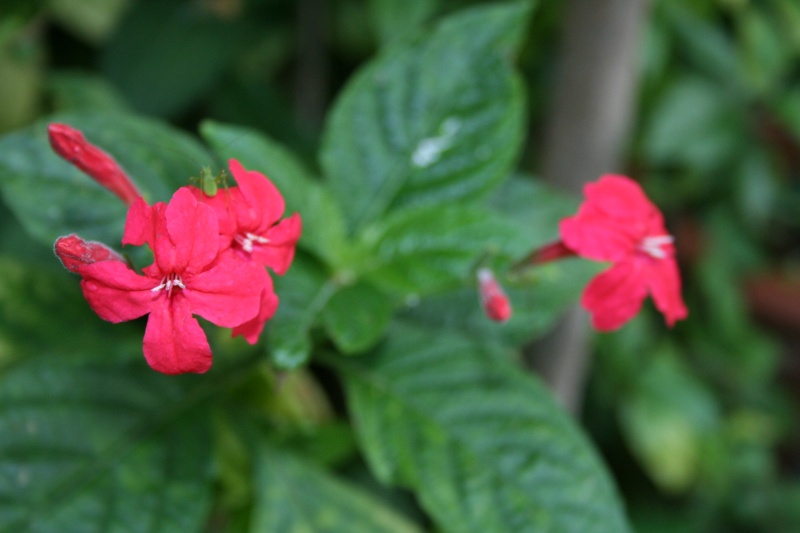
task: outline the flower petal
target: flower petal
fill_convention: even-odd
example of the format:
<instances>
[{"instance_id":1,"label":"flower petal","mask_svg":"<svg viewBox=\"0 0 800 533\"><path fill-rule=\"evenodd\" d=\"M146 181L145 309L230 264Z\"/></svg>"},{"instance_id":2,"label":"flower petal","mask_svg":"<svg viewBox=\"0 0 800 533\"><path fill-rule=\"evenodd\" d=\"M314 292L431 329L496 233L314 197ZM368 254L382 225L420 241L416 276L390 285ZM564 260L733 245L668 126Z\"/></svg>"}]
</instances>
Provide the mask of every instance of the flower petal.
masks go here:
<instances>
[{"instance_id":1,"label":"flower petal","mask_svg":"<svg viewBox=\"0 0 800 533\"><path fill-rule=\"evenodd\" d=\"M681 280L676 261L671 258L651 262L647 278L649 289L658 310L664 315L667 325L672 327L677 320L685 319L688 315L688 311L682 298L681 291Z\"/></svg>"},{"instance_id":2,"label":"flower petal","mask_svg":"<svg viewBox=\"0 0 800 533\"><path fill-rule=\"evenodd\" d=\"M277 275L282 275L288 270L295 254L296 244L302 232L302 222L299 214L295 213L290 217L282 220L266 232L265 236L269 243L264 244L257 244L253 245L252 259L257 263L271 268Z\"/></svg>"},{"instance_id":3,"label":"flower petal","mask_svg":"<svg viewBox=\"0 0 800 533\"><path fill-rule=\"evenodd\" d=\"M143 198L139 197L131 205L127 214L122 242L123 245L134 245L139 246L147 243L153 245L155 227L154 222L155 210L145 202Z\"/></svg>"},{"instance_id":4,"label":"flower petal","mask_svg":"<svg viewBox=\"0 0 800 533\"><path fill-rule=\"evenodd\" d=\"M82 279L81 286L84 296L91 307L102 319L115 323L131 320L147 314L151 309L158 295L150 290L157 284L150 278L138 275L124 263L119 261L104 261L85 265L81 270Z\"/></svg>"},{"instance_id":5,"label":"flower petal","mask_svg":"<svg viewBox=\"0 0 800 533\"><path fill-rule=\"evenodd\" d=\"M240 335L244 337L247 342L251 344L255 344L264 328L265 324L274 314L277 310L279 303L278 297L275 293L272 284L271 280L268 276L269 284L262 292L260 308L258 316L232 329L232 336L235 337Z\"/></svg>"},{"instance_id":6,"label":"flower petal","mask_svg":"<svg viewBox=\"0 0 800 533\"><path fill-rule=\"evenodd\" d=\"M619 261L633 253L646 236L660 236L666 234L661 213L650 201L636 182L624 176L614 175L604 175L596 182L587 184L584 189L586 198L576 215L563 220L560 225L561 238L567 246L580 255L591 259L605 261Z\"/></svg>"},{"instance_id":7,"label":"flower petal","mask_svg":"<svg viewBox=\"0 0 800 533\"><path fill-rule=\"evenodd\" d=\"M258 234L262 234L276 222L282 215L285 209L284 199L278 190L267 177L259 172L245 170L237 160L229 159L229 167L242 194L241 198L245 203L236 202L231 204L232 208L236 214L239 230L247 231Z\"/></svg>"},{"instance_id":8,"label":"flower petal","mask_svg":"<svg viewBox=\"0 0 800 533\"><path fill-rule=\"evenodd\" d=\"M595 211L607 217L636 224L640 221L648 220L654 212L658 213L658 210L647 197L639 184L630 178L620 175L606 174L595 182L589 183L585 186L584 191L587 201Z\"/></svg>"},{"instance_id":9,"label":"flower petal","mask_svg":"<svg viewBox=\"0 0 800 533\"><path fill-rule=\"evenodd\" d=\"M221 327L232 327L237 326L255 317L259 311L262 293L270 279L264 268L254 263L236 258L232 251L221 255L217 263L206 271L184 280L186 287L183 292L190 304L192 312Z\"/></svg>"},{"instance_id":10,"label":"flower petal","mask_svg":"<svg viewBox=\"0 0 800 533\"><path fill-rule=\"evenodd\" d=\"M637 314L647 294L647 281L645 277L646 273L639 262L631 260L618 263L592 279L585 289L581 300L582 306L592 313L592 326L601 331L609 331L616 330Z\"/></svg>"},{"instance_id":11,"label":"flower petal","mask_svg":"<svg viewBox=\"0 0 800 533\"><path fill-rule=\"evenodd\" d=\"M582 208L576 216L563 219L560 223L559 228L561 238L564 244L580 256L599 261L620 261L631 255L640 240L637 236L630 234L625 228L612 219L589 212Z\"/></svg>"},{"instance_id":12,"label":"flower petal","mask_svg":"<svg viewBox=\"0 0 800 533\"><path fill-rule=\"evenodd\" d=\"M156 235L157 243L154 251L163 272L194 273L199 272L215 259L219 248L217 216L211 208L197 201L187 187L181 187L174 194L164 213L167 235ZM158 256L165 254L164 260Z\"/></svg>"},{"instance_id":13,"label":"flower petal","mask_svg":"<svg viewBox=\"0 0 800 533\"><path fill-rule=\"evenodd\" d=\"M212 365L212 353L205 334L198 322L192 315L187 300L178 292L171 298L162 298L153 308L149 316L143 343L143 351L148 364L155 370L166 374L199 373L206 372Z\"/></svg>"},{"instance_id":14,"label":"flower petal","mask_svg":"<svg viewBox=\"0 0 800 533\"><path fill-rule=\"evenodd\" d=\"M217 217L220 235L227 237L227 246L232 238L236 231L236 222L230 212L230 205L240 200L241 193L237 187L231 187L220 189L215 196L209 197L201 190L195 187L189 186L188 189L198 201L212 208Z\"/></svg>"}]
</instances>

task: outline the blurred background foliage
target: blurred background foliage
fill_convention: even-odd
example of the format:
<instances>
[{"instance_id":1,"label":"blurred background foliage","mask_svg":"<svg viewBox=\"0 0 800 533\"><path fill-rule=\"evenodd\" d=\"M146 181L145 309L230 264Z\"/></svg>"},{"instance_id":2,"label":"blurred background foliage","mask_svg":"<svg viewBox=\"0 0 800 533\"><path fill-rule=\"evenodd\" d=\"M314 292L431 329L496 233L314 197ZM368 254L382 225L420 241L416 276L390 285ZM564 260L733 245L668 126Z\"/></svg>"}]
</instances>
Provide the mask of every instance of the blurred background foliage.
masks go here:
<instances>
[{"instance_id":1,"label":"blurred background foliage","mask_svg":"<svg viewBox=\"0 0 800 533\"><path fill-rule=\"evenodd\" d=\"M691 317L669 332L655 313L645 312L616 334L598 335L582 420L610 464L639 532L791 532L800 529L800 253L800 4L794 0L653 0L639 50L640 72L635 121L625 160L626 171L638 179L665 213L677 239ZM381 46L389 46L417 32L425 23L476 2L469 0L158 0L5 0L0 20L0 133L16 130L43 116L61 111L131 110L165 120L194 134L205 118L254 128L291 147L313 166L327 108L350 74ZM518 62L528 86L528 143L519 170L536 175L542 155L539 143L552 95L564 14L562 2L541 2ZM329 464L354 453L351 435L333 421L326 401L311 402L325 431L294 444ZM233 510L249 497L233 463L244 455L233 438L220 446L227 451L222 478ZM466 292L440 296L408 317L435 325L439 309L460 305L473 296ZM43 253L18 236L4 230L0 244L4 256ZM316 385L300 372L285 390L295 400L317 394ZM539 209L569 212L575 201L556 197L565 207L546 205L515 218L538 229ZM524 318L543 332L552 322L537 322L535 301ZM282 421L293 420L292 401L274 408ZM477 313L459 326L467 333L483 326ZM497 202L499 209L529 196L512 193ZM0 219L7 228L16 224L4 206ZM14 279L13 265L0 265L5 280ZM392 495L393 506L409 508L403 496ZM350 474L354 479L367 477L357 465ZM502 335L526 338L512 328Z\"/></svg>"}]
</instances>

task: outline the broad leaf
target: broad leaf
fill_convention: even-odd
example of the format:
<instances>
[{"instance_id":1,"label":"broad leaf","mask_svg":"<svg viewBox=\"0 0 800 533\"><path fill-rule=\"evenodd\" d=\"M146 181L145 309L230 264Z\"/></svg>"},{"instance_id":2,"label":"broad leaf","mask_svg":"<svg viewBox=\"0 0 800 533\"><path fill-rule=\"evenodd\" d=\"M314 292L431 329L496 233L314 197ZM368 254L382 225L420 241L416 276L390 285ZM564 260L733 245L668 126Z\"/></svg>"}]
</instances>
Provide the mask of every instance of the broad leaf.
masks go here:
<instances>
[{"instance_id":1,"label":"broad leaf","mask_svg":"<svg viewBox=\"0 0 800 533\"><path fill-rule=\"evenodd\" d=\"M395 307L389 296L370 285L365 283L358 283L351 286L341 288L331 297L322 313L323 322L329 335L340 350L345 353L354 353L363 351L373 346L383 335L389 323Z\"/></svg>"},{"instance_id":2,"label":"broad leaf","mask_svg":"<svg viewBox=\"0 0 800 533\"><path fill-rule=\"evenodd\" d=\"M66 114L54 116L0 139L0 188L7 204L30 234L44 244L51 245L58 236L74 232L89 240L98 240L114 247L121 239L127 208L118 198L53 152L47 138L47 124L54 122L66 123L82 131L88 140L113 156L135 183L148 201L167 201L177 188L188 183L189 178L210 161L210 155L195 141L183 133L152 120L125 114Z\"/></svg>"},{"instance_id":3,"label":"broad leaf","mask_svg":"<svg viewBox=\"0 0 800 533\"><path fill-rule=\"evenodd\" d=\"M202 4L188 5L178 0L162 0L158 2L135 2L103 51L101 61L103 72L121 91L137 110L145 113L174 116L211 89L216 81L221 79L235 57L257 33L247 17L226 18L218 16Z\"/></svg>"},{"instance_id":4,"label":"broad leaf","mask_svg":"<svg viewBox=\"0 0 800 533\"><path fill-rule=\"evenodd\" d=\"M295 368L305 363L309 357L312 346L310 336L311 329L316 324L319 315L337 288L327 277L324 271L312 260L300 256L295 258L293 265L284 276L274 278L275 291L280 297L280 305L275 315L267 324L269 357L278 368L287 369Z\"/></svg>"},{"instance_id":5,"label":"broad leaf","mask_svg":"<svg viewBox=\"0 0 800 533\"><path fill-rule=\"evenodd\" d=\"M490 205L497 211L512 221L525 236L519 239L524 248L517 251L517 260L527 255L536 247L558 240L559 236L559 221L576 213L580 202L578 198L567 195L531 176L518 174L502 183L491 197Z\"/></svg>"},{"instance_id":6,"label":"broad leaf","mask_svg":"<svg viewBox=\"0 0 800 533\"><path fill-rule=\"evenodd\" d=\"M114 325L103 321L91 310L81 294L78 276L60 268L59 260L53 256L51 260L54 267L49 269L35 265L4 258L0 259L0 278L4 281L0 287L0 359L24 357L57 351L59 356L96 357L105 360L135 360L143 365L142 350L142 330L137 323L118 324ZM114 350L109 354L108 346L114 346Z\"/></svg>"},{"instance_id":7,"label":"broad leaf","mask_svg":"<svg viewBox=\"0 0 800 533\"><path fill-rule=\"evenodd\" d=\"M224 159L235 158L248 169L261 171L278 187L285 199L288 213L300 212L303 222L303 234L298 245L315 253L335 265L341 264L344 251L344 220L340 209L327 190L310 177L309 173L290 151L262 134L250 129L226 125L211 121L205 121L201 128L202 135L212 146L217 154Z\"/></svg>"},{"instance_id":8,"label":"broad leaf","mask_svg":"<svg viewBox=\"0 0 800 533\"><path fill-rule=\"evenodd\" d=\"M349 404L362 447L374 472L381 480L411 488L443 531L465 533L557 532L562 533L622 533L629 530L615 490L605 470L589 443L541 384L497 356L458 336L397 326L391 333L388 342L372 356L334 360L343 373Z\"/></svg>"},{"instance_id":9,"label":"broad leaf","mask_svg":"<svg viewBox=\"0 0 800 533\"><path fill-rule=\"evenodd\" d=\"M525 233L507 219L492 211L474 206L429 206L403 210L365 229L362 236L364 262L355 265L355 270L378 286L401 293L420 295L450 287L459 286L472 277L472 272L483 254L506 256L523 249L519 239L526 240Z\"/></svg>"},{"instance_id":10,"label":"broad leaf","mask_svg":"<svg viewBox=\"0 0 800 533\"><path fill-rule=\"evenodd\" d=\"M524 117L521 83L508 63L507 56L513 47L510 40L521 35L529 11L523 3L477 8L447 19L427 39L393 48L370 63L355 76L339 97L326 126L322 154L322 163L336 197L345 209L351 231L379 217L390 207L421 203L441 203L473 198L484 193L509 173L520 149Z\"/></svg>"},{"instance_id":11,"label":"broad leaf","mask_svg":"<svg viewBox=\"0 0 800 533\"><path fill-rule=\"evenodd\" d=\"M135 365L78 362L66 357L43 357L21 361L3 370L0 380L0 530L57 533L80 530L109 532L176 533L200 531L210 511L211 495L208 414L187 410L192 406L182 381L156 374L140 362Z\"/></svg>"},{"instance_id":12,"label":"broad leaf","mask_svg":"<svg viewBox=\"0 0 800 533\"><path fill-rule=\"evenodd\" d=\"M510 279L497 275L510 300L513 311L511 318L505 323L499 324L489 319L483 310L478 297L477 283L473 281L471 286L429 296L407 309L402 315L408 320L429 328L438 328L442 331L449 330L473 339L475 343L491 344L507 347L519 347L549 332L562 314L578 300L587 283L603 266L593 262L576 259L540 266L525 274L522 279Z\"/></svg>"},{"instance_id":13,"label":"broad leaf","mask_svg":"<svg viewBox=\"0 0 800 533\"><path fill-rule=\"evenodd\" d=\"M255 510L250 529L253 533L292 533L296 532L331 533L414 533L422 531L407 519L386 507L382 502L359 489L330 475L318 466L270 445L264 445L259 449L255 462Z\"/></svg>"}]
</instances>

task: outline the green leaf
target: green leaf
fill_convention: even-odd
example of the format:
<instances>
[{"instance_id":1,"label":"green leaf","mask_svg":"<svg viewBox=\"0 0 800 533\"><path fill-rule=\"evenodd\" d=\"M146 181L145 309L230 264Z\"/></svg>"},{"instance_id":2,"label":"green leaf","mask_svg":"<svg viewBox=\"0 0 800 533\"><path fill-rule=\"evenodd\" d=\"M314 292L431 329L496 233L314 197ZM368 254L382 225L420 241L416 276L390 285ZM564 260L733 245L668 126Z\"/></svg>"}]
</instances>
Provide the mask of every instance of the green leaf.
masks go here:
<instances>
[{"instance_id":1,"label":"green leaf","mask_svg":"<svg viewBox=\"0 0 800 533\"><path fill-rule=\"evenodd\" d=\"M740 140L744 130L743 115L738 101L715 84L694 76L685 76L676 79L668 86L654 106L643 141L646 156L658 164L671 165L681 163L691 168L704 170L708 172L728 163L740 150Z\"/></svg>"},{"instance_id":2,"label":"green leaf","mask_svg":"<svg viewBox=\"0 0 800 533\"><path fill-rule=\"evenodd\" d=\"M47 124L54 122L66 123L82 131L88 140L114 157L132 179L148 201L167 201L177 188L188 183L189 177L212 158L196 141L183 133L153 120L122 114L64 114L50 117L18 132L0 138L0 189L8 206L16 215L30 235L50 246L57 237L74 232L89 240L98 240L114 246L121 239L127 208L118 198L53 152L47 139Z\"/></svg>"},{"instance_id":3,"label":"green leaf","mask_svg":"<svg viewBox=\"0 0 800 533\"><path fill-rule=\"evenodd\" d=\"M47 5L49 15L76 34L93 43L101 42L113 31L121 16L128 6L130 0L48 0Z\"/></svg>"},{"instance_id":4,"label":"green leaf","mask_svg":"<svg viewBox=\"0 0 800 533\"><path fill-rule=\"evenodd\" d=\"M354 353L361 352L371 347L380 340L388 326L394 310L393 302L386 294L366 283L357 284L339 289L328 302L322 313L322 319L328 333L338 348L345 353Z\"/></svg>"},{"instance_id":5,"label":"green leaf","mask_svg":"<svg viewBox=\"0 0 800 533\"><path fill-rule=\"evenodd\" d=\"M136 109L144 113L175 116L212 88L229 67L235 56L255 34L246 17L223 19L201 4L187 5L179 0L163 0L159 2L136 2L128 12L102 53L101 62L104 73L122 92Z\"/></svg>"},{"instance_id":6,"label":"green leaf","mask_svg":"<svg viewBox=\"0 0 800 533\"><path fill-rule=\"evenodd\" d=\"M673 353L663 351L644 368L639 370L633 395L620 405L619 416L621 428L633 452L642 463L646 472L661 489L671 492L680 493L687 491L695 481L701 468L703 439L718 430L720 423L719 408L711 391L687 369Z\"/></svg>"},{"instance_id":7,"label":"green leaf","mask_svg":"<svg viewBox=\"0 0 800 533\"><path fill-rule=\"evenodd\" d=\"M201 127L201 133L222 159L235 158L248 169L257 170L267 175L284 196L288 212L300 212L303 222L303 232L299 246L315 253L333 265L342 265L346 247L345 240L344 218L339 207L326 189L319 184L289 150L255 130L228 125L206 120Z\"/></svg>"},{"instance_id":8,"label":"green leaf","mask_svg":"<svg viewBox=\"0 0 800 533\"><path fill-rule=\"evenodd\" d=\"M355 270L379 287L404 294L419 295L463 284L464 280L470 279L477 262L484 253L503 255L523 249L518 240L526 238L523 231L505 218L489 210L472 205L434 206L405 209L365 229L362 235L364 263L355 265Z\"/></svg>"},{"instance_id":9,"label":"green leaf","mask_svg":"<svg viewBox=\"0 0 800 533\"><path fill-rule=\"evenodd\" d=\"M335 196L344 208L351 231L378 218L390 207L422 203L443 203L475 198L483 194L507 175L515 161L522 142L524 118L522 84L505 57L512 47L511 36L519 37L529 11L524 4L479 7L447 19L425 40L390 49L355 75L336 102L325 130L321 159Z\"/></svg>"},{"instance_id":10,"label":"green leaf","mask_svg":"<svg viewBox=\"0 0 800 533\"><path fill-rule=\"evenodd\" d=\"M54 106L58 112L98 112L102 111L115 112L125 112L130 111L130 106L112 85L106 79L96 75L73 71L62 71L51 74L49 81Z\"/></svg>"},{"instance_id":11,"label":"green leaf","mask_svg":"<svg viewBox=\"0 0 800 533\"><path fill-rule=\"evenodd\" d=\"M551 532L597 533L622 533L629 530L615 490L594 451L569 416L555 402L540 383L503 360L460 336L397 326L379 350L370 356L335 360L334 364L342 370L349 406L360 441L371 468L381 480L413 489L426 509L444 531L464 533Z\"/></svg>"},{"instance_id":12,"label":"green leaf","mask_svg":"<svg viewBox=\"0 0 800 533\"><path fill-rule=\"evenodd\" d=\"M255 464L255 508L250 530L255 533L361 533L414 533L422 531L406 518L389 509L379 500L357 488L332 476L317 466L271 445L265 444L258 449Z\"/></svg>"},{"instance_id":13,"label":"green leaf","mask_svg":"<svg viewBox=\"0 0 800 533\"><path fill-rule=\"evenodd\" d=\"M507 279L498 274L498 279L509 297L513 311L510 319L502 324L489 320L482 308L478 294L477 283L473 281L468 287L429 296L409 306L403 315L405 319L426 327L451 331L472 339L475 343L491 344L508 348L517 348L549 332L563 313L577 301L592 276L602 268L598 263L576 259L540 266L524 275L524 279Z\"/></svg>"},{"instance_id":14,"label":"green leaf","mask_svg":"<svg viewBox=\"0 0 800 533\"><path fill-rule=\"evenodd\" d=\"M48 269L7 258L0 258L0 278L3 282L0 286L0 361L56 351L61 357L66 355L121 360L142 360L142 329L138 324L130 323L113 325L100 319L89 307L81 294L78 276L60 268L58 260L52 256L53 268ZM108 346L114 346L114 350L110 352Z\"/></svg>"},{"instance_id":15,"label":"green leaf","mask_svg":"<svg viewBox=\"0 0 800 533\"><path fill-rule=\"evenodd\" d=\"M119 532L183 533L200 530L210 512L211 494L208 415L200 411L186 412L189 406L184 385L187 381L155 374L140 361L135 365L77 362L68 358L55 356L25 360L4 369L0 377L0 493L0 530L57 533L79 529L90 531Z\"/></svg>"},{"instance_id":16,"label":"green leaf","mask_svg":"<svg viewBox=\"0 0 800 533\"><path fill-rule=\"evenodd\" d=\"M316 323L318 316L336 290L335 286L322 270L315 262L298 255L287 273L283 276L274 278L275 291L280 296L280 305L275 315L267 324L269 357L278 368L287 369L295 368L305 363L310 355L312 346L309 332Z\"/></svg>"},{"instance_id":17,"label":"green leaf","mask_svg":"<svg viewBox=\"0 0 800 533\"><path fill-rule=\"evenodd\" d=\"M675 36L679 51L684 52L686 57L696 70L711 75L718 82L724 83L731 90L741 91L740 60L733 42L724 30L723 25L713 23L710 16L705 20L690 10L689 4L681 4L673 2L658 4L658 14L662 16L669 27L669 31Z\"/></svg>"},{"instance_id":18,"label":"green leaf","mask_svg":"<svg viewBox=\"0 0 800 533\"><path fill-rule=\"evenodd\" d=\"M793 65L796 59L796 55L780 32L781 21L776 17L767 17L758 8L754 8L742 11L738 19L742 48L741 52L743 68L746 74L746 80L754 93L764 95L765 99L770 99L776 92L783 90L783 80Z\"/></svg>"},{"instance_id":19,"label":"green leaf","mask_svg":"<svg viewBox=\"0 0 800 533\"><path fill-rule=\"evenodd\" d=\"M535 247L559 240L558 225L561 220L576 213L579 205L579 199L565 194L529 175L517 174L500 185L491 198L490 206L512 221L525 236L518 239L525 248L518 251L518 258L528 255Z\"/></svg>"},{"instance_id":20,"label":"green leaf","mask_svg":"<svg viewBox=\"0 0 800 533\"><path fill-rule=\"evenodd\" d=\"M408 0L402 3L391 0L370 0L369 5L370 16L374 30L378 37L378 41L385 45L405 39L419 31L425 21L433 15L438 8L436 0Z\"/></svg>"}]
</instances>

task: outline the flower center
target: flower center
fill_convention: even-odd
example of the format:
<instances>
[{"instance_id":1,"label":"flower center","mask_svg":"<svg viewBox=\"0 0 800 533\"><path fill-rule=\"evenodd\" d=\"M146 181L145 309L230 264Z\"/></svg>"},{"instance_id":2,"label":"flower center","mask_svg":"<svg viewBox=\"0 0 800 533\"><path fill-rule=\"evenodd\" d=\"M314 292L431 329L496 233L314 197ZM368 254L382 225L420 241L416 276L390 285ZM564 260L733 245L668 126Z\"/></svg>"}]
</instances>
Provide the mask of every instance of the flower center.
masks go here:
<instances>
[{"instance_id":1,"label":"flower center","mask_svg":"<svg viewBox=\"0 0 800 533\"><path fill-rule=\"evenodd\" d=\"M253 247L254 243L262 244L266 244L270 242L267 238L249 232L243 234L237 233L234 237L234 241L238 243L245 252L250 253L253 251Z\"/></svg>"},{"instance_id":2,"label":"flower center","mask_svg":"<svg viewBox=\"0 0 800 533\"><path fill-rule=\"evenodd\" d=\"M169 297L171 294L173 287L178 287L182 289L186 288L178 274L172 273L168 275L163 277L160 284L152 289L150 290L153 292L157 292L162 289L166 290Z\"/></svg>"},{"instance_id":3,"label":"flower center","mask_svg":"<svg viewBox=\"0 0 800 533\"><path fill-rule=\"evenodd\" d=\"M662 246L674 243L674 238L670 235L661 235L657 236L651 236L645 237L639 245L638 249L656 259L664 259L668 256L668 252L663 249Z\"/></svg>"}]
</instances>

